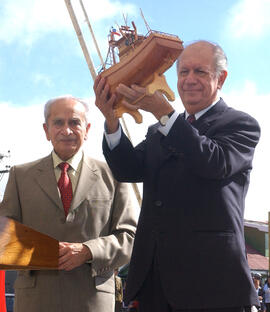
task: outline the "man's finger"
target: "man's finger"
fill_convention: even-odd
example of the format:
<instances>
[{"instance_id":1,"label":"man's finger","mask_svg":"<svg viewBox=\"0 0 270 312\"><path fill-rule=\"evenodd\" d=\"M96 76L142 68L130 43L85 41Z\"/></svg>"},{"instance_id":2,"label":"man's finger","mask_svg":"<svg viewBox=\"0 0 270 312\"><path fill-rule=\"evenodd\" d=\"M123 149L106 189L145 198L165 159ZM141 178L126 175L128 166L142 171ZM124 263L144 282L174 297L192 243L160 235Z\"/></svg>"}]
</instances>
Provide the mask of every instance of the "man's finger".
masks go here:
<instances>
[{"instance_id":1,"label":"man's finger","mask_svg":"<svg viewBox=\"0 0 270 312\"><path fill-rule=\"evenodd\" d=\"M141 94L134 90L130 88L123 84L119 84L119 85L116 89L116 91L117 93L122 95L126 98L133 100L137 98L137 97L141 95Z\"/></svg>"},{"instance_id":2,"label":"man's finger","mask_svg":"<svg viewBox=\"0 0 270 312\"><path fill-rule=\"evenodd\" d=\"M135 104L131 104L125 100L123 100L122 103L122 105L130 110L136 111L137 110L141 107L140 106L139 102Z\"/></svg>"},{"instance_id":3,"label":"man's finger","mask_svg":"<svg viewBox=\"0 0 270 312\"><path fill-rule=\"evenodd\" d=\"M137 92L142 94L146 94L146 88L144 87L139 86L135 84L133 84L132 86L131 84L131 89L132 89Z\"/></svg>"},{"instance_id":4,"label":"man's finger","mask_svg":"<svg viewBox=\"0 0 270 312\"><path fill-rule=\"evenodd\" d=\"M96 90L99 83L101 79L101 77L102 76L98 75L95 80L94 83L93 89Z\"/></svg>"}]
</instances>

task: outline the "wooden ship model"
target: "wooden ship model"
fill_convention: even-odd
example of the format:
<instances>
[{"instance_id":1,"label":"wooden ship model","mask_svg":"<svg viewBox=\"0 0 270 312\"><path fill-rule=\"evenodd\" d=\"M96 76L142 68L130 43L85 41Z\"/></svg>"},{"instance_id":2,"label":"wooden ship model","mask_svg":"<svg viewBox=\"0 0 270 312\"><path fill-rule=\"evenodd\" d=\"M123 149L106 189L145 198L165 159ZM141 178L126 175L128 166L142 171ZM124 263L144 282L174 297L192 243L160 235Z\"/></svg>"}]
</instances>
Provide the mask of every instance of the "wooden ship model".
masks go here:
<instances>
[{"instance_id":1,"label":"wooden ship model","mask_svg":"<svg viewBox=\"0 0 270 312\"><path fill-rule=\"evenodd\" d=\"M163 74L166 70L170 68L183 50L183 46L182 42L177 36L156 31L150 30L147 24L148 32L146 36L138 35L134 22L132 22L133 29L127 26L123 26L119 27L119 34L115 29L111 29L109 37L109 50L106 61L106 63L112 66L102 71L101 76L105 78L110 87L110 92L113 93L118 85L122 83L128 86L135 84L146 88L146 94L143 96L154 94L157 90L163 93L170 101L174 101L174 94L169 87ZM130 110L120 104L124 98L120 98L116 104L115 109L116 116L120 117L126 112L132 115L137 123L142 123L142 115L136 110ZM116 61L115 49L118 49L119 62ZM121 38L116 41L116 36L121 34ZM130 104L137 103L138 101Z\"/></svg>"},{"instance_id":2,"label":"wooden ship model","mask_svg":"<svg viewBox=\"0 0 270 312\"><path fill-rule=\"evenodd\" d=\"M148 32L145 36L137 34L137 30L135 25L132 21L133 29L127 26L128 25L119 27L121 38L117 40L115 38L116 30L112 29L109 36L109 51L107 59L111 59L110 66L107 70L106 67L107 61L104 63L90 22L82 0L79 0L86 21L103 68L101 76L106 78L107 82L110 86L111 93L113 93L118 85L122 83L128 86L135 84L146 87L146 92L145 96L153 94L158 90L165 94L169 100L174 100L174 95L167 84L163 74L175 61L183 50L182 42L177 36L151 30L146 21L141 10L141 14L147 28ZM84 55L93 80L96 78L96 71L85 41L70 0L65 0L66 5L72 22ZM137 111L129 110L121 104L123 99L118 98L115 108L116 117L121 117L124 112L131 114L137 123L142 123L142 115ZM116 47L118 50L119 62L117 62L115 53ZM131 104L139 102L142 98Z\"/></svg>"}]
</instances>

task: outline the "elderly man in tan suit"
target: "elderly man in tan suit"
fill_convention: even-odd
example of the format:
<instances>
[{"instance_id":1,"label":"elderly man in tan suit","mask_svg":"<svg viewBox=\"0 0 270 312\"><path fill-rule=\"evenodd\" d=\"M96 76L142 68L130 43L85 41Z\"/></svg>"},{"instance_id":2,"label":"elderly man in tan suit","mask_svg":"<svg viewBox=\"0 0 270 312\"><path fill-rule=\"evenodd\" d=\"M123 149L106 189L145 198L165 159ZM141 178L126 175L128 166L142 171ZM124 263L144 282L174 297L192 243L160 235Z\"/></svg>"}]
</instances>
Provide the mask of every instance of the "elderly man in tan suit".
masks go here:
<instances>
[{"instance_id":1,"label":"elderly man in tan suit","mask_svg":"<svg viewBox=\"0 0 270 312\"><path fill-rule=\"evenodd\" d=\"M87 139L90 124L87 120L87 105L79 99L69 96L63 96L47 102L45 106L45 122L43 126L48 140L52 143L54 149L50 155L36 161L11 168L9 178L3 200L0 207L0 215L9 217L59 240L59 270L37 271L19 271L15 286L15 312L114 312L115 291L114 286L114 269L121 266L129 261L134 237L136 224L134 211L130 202L127 185L116 181L105 163L93 159L85 155L82 149L83 142Z\"/></svg>"}]
</instances>

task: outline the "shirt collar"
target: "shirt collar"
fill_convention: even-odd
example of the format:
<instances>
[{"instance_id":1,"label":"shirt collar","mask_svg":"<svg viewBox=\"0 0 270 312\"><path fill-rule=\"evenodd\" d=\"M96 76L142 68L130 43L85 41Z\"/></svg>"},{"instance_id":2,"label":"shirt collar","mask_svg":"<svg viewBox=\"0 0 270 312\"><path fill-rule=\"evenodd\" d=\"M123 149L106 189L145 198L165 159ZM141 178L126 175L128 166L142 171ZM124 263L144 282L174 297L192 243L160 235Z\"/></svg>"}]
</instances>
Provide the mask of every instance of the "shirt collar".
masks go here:
<instances>
[{"instance_id":1,"label":"shirt collar","mask_svg":"<svg viewBox=\"0 0 270 312\"><path fill-rule=\"evenodd\" d=\"M78 169L83 156L83 152L81 148L75 155L66 161L65 162L69 163L69 164L72 168L75 171L79 170ZM61 163L64 162L55 152L53 149L52 154L54 169Z\"/></svg>"},{"instance_id":2,"label":"shirt collar","mask_svg":"<svg viewBox=\"0 0 270 312\"><path fill-rule=\"evenodd\" d=\"M218 97L213 103L204 109L194 114L194 115L197 121L197 119L198 119L210 109L220 100L220 97ZM185 119L187 119L190 114L186 111L185 112Z\"/></svg>"}]
</instances>

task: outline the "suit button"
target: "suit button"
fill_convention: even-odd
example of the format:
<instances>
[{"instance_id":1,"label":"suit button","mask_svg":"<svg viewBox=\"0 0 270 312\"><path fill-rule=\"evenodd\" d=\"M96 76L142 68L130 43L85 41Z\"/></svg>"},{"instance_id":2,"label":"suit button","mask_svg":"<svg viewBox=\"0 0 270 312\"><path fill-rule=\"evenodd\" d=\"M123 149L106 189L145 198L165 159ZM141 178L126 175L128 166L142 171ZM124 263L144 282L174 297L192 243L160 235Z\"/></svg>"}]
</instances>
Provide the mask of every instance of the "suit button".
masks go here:
<instances>
[{"instance_id":1,"label":"suit button","mask_svg":"<svg viewBox=\"0 0 270 312\"><path fill-rule=\"evenodd\" d=\"M154 202L155 206L160 207L162 206L162 201L158 200L157 200Z\"/></svg>"}]
</instances>

